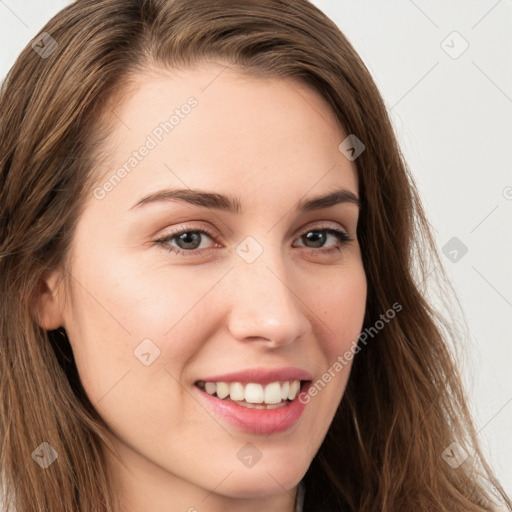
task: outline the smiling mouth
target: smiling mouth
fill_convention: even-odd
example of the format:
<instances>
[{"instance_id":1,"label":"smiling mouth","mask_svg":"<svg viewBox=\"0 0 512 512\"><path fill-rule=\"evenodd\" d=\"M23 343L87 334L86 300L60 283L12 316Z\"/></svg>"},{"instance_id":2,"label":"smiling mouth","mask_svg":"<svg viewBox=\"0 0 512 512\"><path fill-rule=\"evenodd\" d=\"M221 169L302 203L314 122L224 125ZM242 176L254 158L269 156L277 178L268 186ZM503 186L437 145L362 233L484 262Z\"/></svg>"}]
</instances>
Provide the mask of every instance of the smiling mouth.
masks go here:
<instances>
[{"instance_id":1,"label":"smiling mouth","mask_svg":"<svg viewBox=\"0 0 512 512\"><path fill-rule=\"evenodd\" d=\"M251 382L247 383L235 382L213 382L197 381L195 384L198 388L215 397L227 402L231 402L246 408L257 409L275 409L285 407L295 399L303 385L311 381L287 380L289 381L276 381L265 385Z\"/></svg>"}]
</instances>

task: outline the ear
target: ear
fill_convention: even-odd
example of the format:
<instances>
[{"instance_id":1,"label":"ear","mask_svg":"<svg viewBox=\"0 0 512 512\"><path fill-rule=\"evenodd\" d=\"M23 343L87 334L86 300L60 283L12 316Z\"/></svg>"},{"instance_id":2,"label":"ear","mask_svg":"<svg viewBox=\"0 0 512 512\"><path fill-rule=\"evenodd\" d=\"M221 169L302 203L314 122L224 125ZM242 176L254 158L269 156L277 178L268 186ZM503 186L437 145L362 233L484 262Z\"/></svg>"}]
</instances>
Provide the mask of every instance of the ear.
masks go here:
<instances>
[{"instance_id":1,"label":"ear","mask_svg":"<svg viewBox=\"0 0 512 512\"><path fill-rule=\"evenodd\" d=\"M48 271L40 280L34 293L33 304L33 311L40 327L47 331L54 330L64 325L64 318L62 313L63 297L64 289L60 272L56 270L52 271Z\"/></svg>"}]
</instances>

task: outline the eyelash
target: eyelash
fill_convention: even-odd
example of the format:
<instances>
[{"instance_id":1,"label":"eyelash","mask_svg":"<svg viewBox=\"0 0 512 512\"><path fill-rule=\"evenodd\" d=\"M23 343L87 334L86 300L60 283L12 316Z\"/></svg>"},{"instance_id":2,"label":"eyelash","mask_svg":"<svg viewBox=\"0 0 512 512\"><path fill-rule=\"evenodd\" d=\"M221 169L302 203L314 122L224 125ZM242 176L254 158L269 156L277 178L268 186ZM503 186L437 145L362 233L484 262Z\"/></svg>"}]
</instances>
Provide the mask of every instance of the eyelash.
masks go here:
<instances>
[{"instance_id":1,"label":"eyelash","mask_svg":"<svg viewBox=\"0 0 512 512\"><path fill-rule=\"evenodd\" d=\"M198 233L206 235L214 241L214 236L210 231L200 228L189 227L172 232L164 237L155 241L155 243L161 245L163 249L174 254L179 255L188 256L188 257L197 255L202 252L206 251L210 251L214 248L205 249L185 250L169 245L168 242L181 235L187 233ZM347 232L333 225L329 225L327 226L320 226L311 228L304 232L299 238L310 232L323 232L334 235L340 242L342 246L339 245L325 249L320 248L316 250L313 248L309 248L311 251L318 252L325 255L329 255L337 251L341 251L343 245L354 240L354 238Z\"/></svg>"}]
</instances>

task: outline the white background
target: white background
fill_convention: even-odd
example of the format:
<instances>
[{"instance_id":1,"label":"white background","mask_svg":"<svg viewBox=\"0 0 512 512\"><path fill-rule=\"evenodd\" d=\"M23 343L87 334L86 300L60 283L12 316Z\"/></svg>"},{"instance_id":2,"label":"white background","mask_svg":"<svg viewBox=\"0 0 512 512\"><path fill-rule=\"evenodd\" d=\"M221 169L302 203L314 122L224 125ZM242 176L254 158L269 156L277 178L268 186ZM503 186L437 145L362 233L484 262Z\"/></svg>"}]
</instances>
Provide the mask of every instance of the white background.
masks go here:
<instances>
[{"instance_id":1,"label":"white background","mask_svg":"<svg viewBox=\"0 0 512 512\"><path fill-rule=\"evenodd\" d=\"M352 43L373 75L389 109L401 146L418 185L440 251L452 237L457 237L469 251L455 263L441 252L443 264L448 272L462 305L471 336L464 340L468 361L460 361L480 440L506 490L512 495L512 338L510 334L512 309L512 0L455 1L451 0L314 0L313 2L334 20ZM0 79L4 77L22 48L34 38L49 18L71 2L62 0L0 0Z\"/></svg>"}]
</instances>

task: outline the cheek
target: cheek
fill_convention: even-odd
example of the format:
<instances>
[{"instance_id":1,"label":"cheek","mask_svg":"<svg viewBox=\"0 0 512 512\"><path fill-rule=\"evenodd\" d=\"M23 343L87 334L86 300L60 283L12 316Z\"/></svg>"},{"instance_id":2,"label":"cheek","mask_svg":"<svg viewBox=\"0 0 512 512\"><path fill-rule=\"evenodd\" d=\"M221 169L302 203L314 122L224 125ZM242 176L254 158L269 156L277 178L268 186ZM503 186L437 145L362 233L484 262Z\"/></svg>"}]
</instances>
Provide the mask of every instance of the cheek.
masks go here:
<instances>
[{"instance_id":1,"label":"cheek","mask_svg":"<svg viewBox=\"0 0 512 512\"><path fill-rule=\"evenodd\" d=\"M313 299L314 311L321 320L324 327L324 352L330 364L357 342L363 324L366 307L367 289L366 277L362 265L357 264L338 273L335 279L329 280L329 285L325 284L323 288L317 292Z\"/></svg>"},{"instance_id":2,"label":"cheek","mask_svg":"<svg viewBox=\"0 0 512 512\"><path fill-rule=\"evenodd\" d=\"M125 380L131 380L136 374L142 385L146 382L153 385L157 369L168 368L176 379L180 379L182 370L197 351L206 334L201 329L201 322L205 321L205 310L208 306L208 291L219 277L211 274L203 276L189 272L171 271L144 265L129 258L113 257L99 251L82 259L77 258L73 274L78 284L74 288L74 312L68 312L66 329L71 340L76 362L82 382L92 403L99 400L129 372ZM164 373L167 381L172 380L170 376L160 370L159 377ZM194 276L193 287L190 280Z\"/></svg>"},{"instance_id":3,"label":"cheek","mask_svg":"<svg viewBox=\"0 0 512 512\"><path fill-rule=\"evenodd\" d=\"M308 304L314 314L316 330L315 340L317 348L321 353L321 365L317 368L318 374L307 394L303 396L304 403L314 403L314 410L308 411L326 419L326 427L334 415L348 382L353 361L358 356L354 353L362 329L366 310L367 282L364 270L361 262L355 261L341 269L336 269L330 279L321 279L321 286L310 292ZM304 288L302 296L308 296Z\"/></svg>"}]
</instances>

